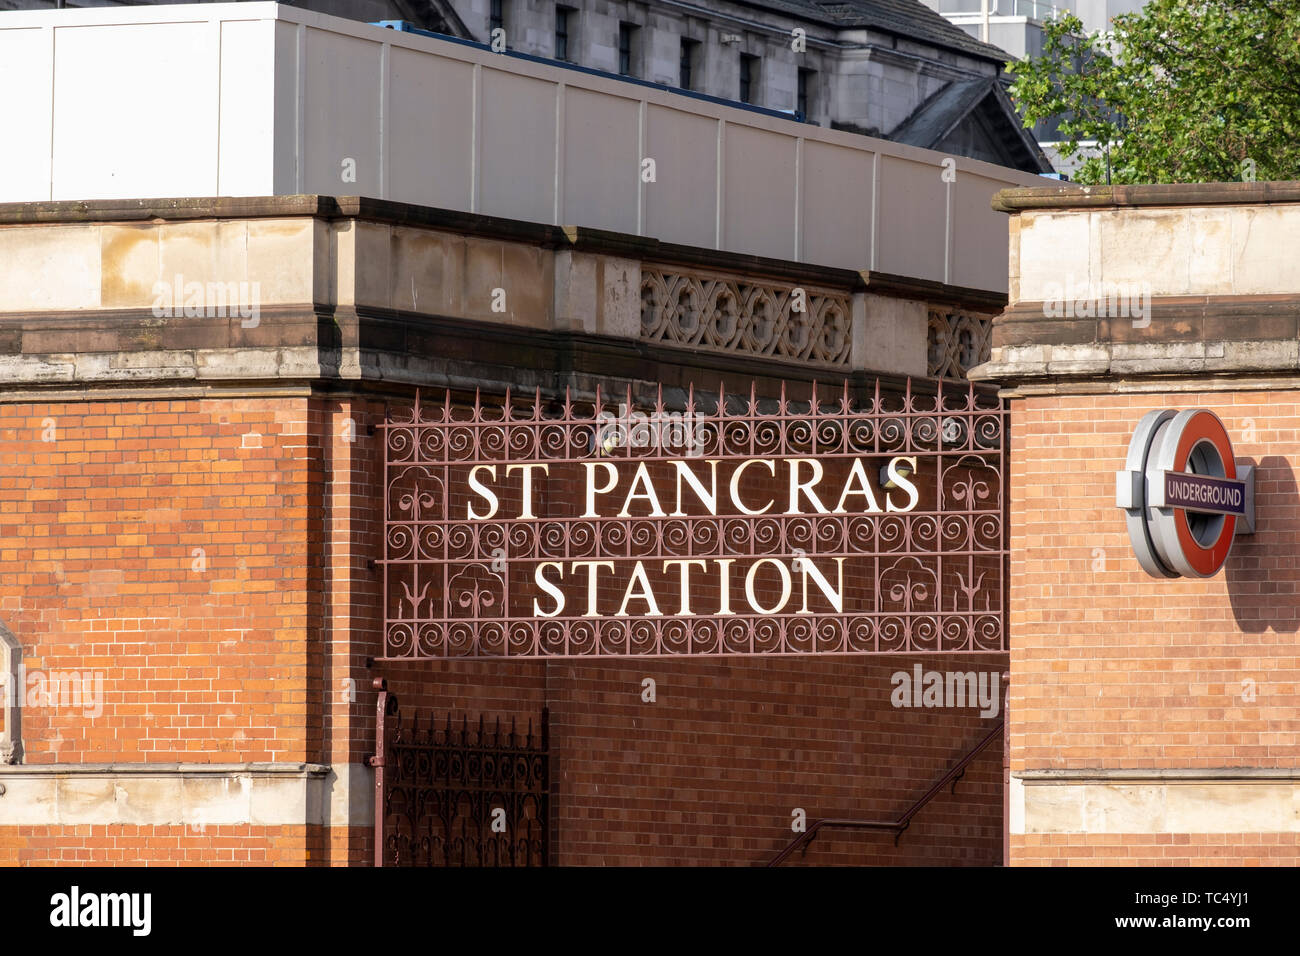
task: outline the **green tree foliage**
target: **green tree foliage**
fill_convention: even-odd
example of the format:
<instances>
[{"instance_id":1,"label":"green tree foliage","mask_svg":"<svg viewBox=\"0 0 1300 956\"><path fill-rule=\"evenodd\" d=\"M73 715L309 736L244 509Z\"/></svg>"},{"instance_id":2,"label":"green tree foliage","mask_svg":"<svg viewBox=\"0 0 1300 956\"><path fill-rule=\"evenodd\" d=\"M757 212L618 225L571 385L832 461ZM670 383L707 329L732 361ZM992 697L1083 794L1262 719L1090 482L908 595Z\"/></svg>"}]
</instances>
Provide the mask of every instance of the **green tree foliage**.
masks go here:
<instances>
[{"instance_id":1,"label":"green tree foliage","mask_svg":"<svg viewBox=\"0 0 1300 956\"><path fill-rule=\"evenodd\" d=\"M1085 36L1079 19L1068 13L1046 24L1043 56L1008 66L1016 78L1010 92L1027 125L1058 118L1064 157L1090 157L1073 178L1080 183L1153 183L1299 179L1300 175L1300 0L1151 0L1140 13L1116 16L1111 35Z\"/></svg>"}]
</instances>

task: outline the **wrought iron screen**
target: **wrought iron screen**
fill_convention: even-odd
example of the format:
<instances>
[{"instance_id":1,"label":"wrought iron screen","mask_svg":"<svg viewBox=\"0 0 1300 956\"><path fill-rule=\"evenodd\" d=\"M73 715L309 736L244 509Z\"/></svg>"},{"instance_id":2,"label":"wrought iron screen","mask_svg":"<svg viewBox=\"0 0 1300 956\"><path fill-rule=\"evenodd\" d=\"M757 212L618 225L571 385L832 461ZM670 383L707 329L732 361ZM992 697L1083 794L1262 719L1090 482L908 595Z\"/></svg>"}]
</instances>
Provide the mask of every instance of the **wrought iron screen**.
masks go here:
<instances>
[{"instance_id":1,"label":"wrought iron screen","mask_svg":"<svg viewBox=\"0 0 1300 956\"><path fill-rule=\"evenodd\" d=\"M998 399L971 386L917 395L910 382L902 392L875 392L856 409L848 387L798 403L790 399L719 395L701 409L692 391L675 411L664 406L662 391L653 408L635 410L630 396L548 402L538 395L521 404L511 397L457 404L450 393L397 410L383 426L385 449L384 659L966 652L1003 652L1007 540L1005 516L1006 411Z\"/></svg>"},{"instance_id":2,"label":"wrought iron screen","mask_svg":"<svg viewBox=\"0 0 1300 956\"><path fill-rule=\"evenodd\" d=\"M389 693L383 680L375 681L379 690L376 753L371 762L376 771L376 866L495 867L547 866L549 861L549 748L547 711L543 709L536 734L531 719L521 734L512 720L507 731L498 719L486 726L481 716L474 724L464 715L456 722L449 713L441 723L433 713L402 713L395 694Z\"/></svg>"}]
</instances>

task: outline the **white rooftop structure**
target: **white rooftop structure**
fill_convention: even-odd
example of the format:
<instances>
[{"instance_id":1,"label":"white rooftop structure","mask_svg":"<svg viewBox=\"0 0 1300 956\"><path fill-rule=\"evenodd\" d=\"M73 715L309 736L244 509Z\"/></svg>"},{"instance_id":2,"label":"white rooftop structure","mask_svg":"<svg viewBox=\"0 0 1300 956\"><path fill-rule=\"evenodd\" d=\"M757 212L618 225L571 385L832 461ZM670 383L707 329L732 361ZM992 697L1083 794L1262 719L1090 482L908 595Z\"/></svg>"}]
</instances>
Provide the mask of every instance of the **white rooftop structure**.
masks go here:
<instances>
[{"instance_id":1,"label":"white rooftop structure","mask_svg":"<svg viewBox=\"0 0 1300 956\"><path fill-rule=\"evenodd\" d=\"M0 202L299 194L360 195L529 221L604 229L688 245L904 276L982 290L1006 291L1007 222L988 202L1003 187L1044 184L1033 174L817 126L530 58L496 53L479 45L404 33L271 3L256 2L0 12L0 85L23 94L0 99L0 125L8 134L0 156Z\"/></svg>"}]
</instances>

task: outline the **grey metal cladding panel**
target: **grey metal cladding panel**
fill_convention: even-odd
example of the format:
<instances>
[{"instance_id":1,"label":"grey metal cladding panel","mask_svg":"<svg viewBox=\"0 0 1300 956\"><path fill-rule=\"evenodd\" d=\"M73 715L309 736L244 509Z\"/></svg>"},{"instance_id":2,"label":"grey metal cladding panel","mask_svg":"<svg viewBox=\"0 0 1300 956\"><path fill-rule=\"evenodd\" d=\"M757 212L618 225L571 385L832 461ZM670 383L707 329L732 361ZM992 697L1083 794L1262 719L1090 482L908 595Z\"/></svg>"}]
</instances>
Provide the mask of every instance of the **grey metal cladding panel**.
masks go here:
<instances>
[{"instance_id":1,"label":"grey metal cladding panel","mask_svg":"<svg viewBox=\"0 0 1300 956\"><path fill-rule=\"evenodd\" d=\"M565 90L564 114L563 169L564 178L562 223L632 233L637 231L637 184L639 180L641 158L637 154L640 102L634 99L615 97L571 87Z\"/></svg>"},{"instance_id":2,"label":"grey metal cladding panel","mask_svg":"<svg viewBox=\"0 0 1300 956\"><path fill-rule=\"evenodd\" d=\"M875 268L883 272L901 274L934 281L944 281L947 199L948 184L941 179L942 166L887 156L881 156L878 219L881 237Z\"/></svg>"},{"instance_id":3,"label":"grey metal cladding panel","mask_svg":"<svg viewBox=\"0 0 1300 956\"><path fill-rule=\"evenodd\" d=\"M986 283L988 275L1007 275L1009 266L1008 247L1010 217L991 209L991 198L1004 184L972 173L957 170L958 180L964 188L953 191L951 247L953 251L949 281L953 285L978 287Z\"/></svg>"},{"instance_id":4,"label":"grey metal cladding panel","mask_svg":"<svg viewBox=\"0 0 1300 956\"><path fill-rule=\"evenodd\" d=\"M796 137L756 128L728 125L725 132L724 171L723 248L732 251L787 259L795 257L795 201Z\"/></svg>"},{"instance_id":5,"label":"grey metal cladding panel","mask_svg":"<svg viewBox=\"0 0 1300 956\"><path fill-rule=\"evenodd\" d=\"M871 236L874 154L864 150L855 150L807 140L804 145L801 175L802 208L801 213L802 249L800 258L807 262L860 270L869 267L871 260Z\"/></svg>"},{"instance_id":6,"label":"grey metal cladding panel","mask_svg":"<svg viewBox=\"0 0 1300 956\"><path fill-rule=\"evenodd\" d=\"M473 64L393 47L390 56L388 127L389 170L388 197L421 204L463 211L471 209L474 113ZM402 149L392 149L391 140L397 135L404 140Z\"/></svg>"},{"instance_id":7,"label":"grey metal cladding panel","mask_svg":"<svg viewBox=\"0 0 1300 956\"><path fill-rule=\"evenodd\" d=\"M656 160L656 182L645 186L645 234L662 241L711 248L717 243L717 142L719 123L716 119L669 108L652 105L647 108L646 155Z\"/></svg>"},{"instance_id":8,"label":"grey metal cladding panel","mask_svg":"<svg viewBox=\"0 0 1300 956\"><path fill-rule=\"evenodd\" d=\"M295 24L277 20L274 24L274 69L275 81L273 115L273 190L275 195L287 195L302 192L297 182L297 167L294 159L298 148L296 119L298 90L297 61L298 29Z\"/></svg>"},{"instance_id":9,"label":"grey metal cladding panel","mask_svg":"<svg viewBox=\"0 0 1300 956\"><path fill-rule=\"evenodd\" d=\"M556 108L556 84L548 80L535 79L483 66L482 72L479 212L528 221L550 223L554 221Z\"/></svg>"},{"instance_id":10,"label":"grey metal cladding panel","mask_svg":"<svg viewBox=\"0 0 1300 956\"><path fill-rule=\"evenodd\" d=\"M304 125L303 192L382 196L381 146L381 43L337 33L310 28L306 34ZM355 162L355 183L342 180L345 159Z\"/></svg>"}]
</instances>

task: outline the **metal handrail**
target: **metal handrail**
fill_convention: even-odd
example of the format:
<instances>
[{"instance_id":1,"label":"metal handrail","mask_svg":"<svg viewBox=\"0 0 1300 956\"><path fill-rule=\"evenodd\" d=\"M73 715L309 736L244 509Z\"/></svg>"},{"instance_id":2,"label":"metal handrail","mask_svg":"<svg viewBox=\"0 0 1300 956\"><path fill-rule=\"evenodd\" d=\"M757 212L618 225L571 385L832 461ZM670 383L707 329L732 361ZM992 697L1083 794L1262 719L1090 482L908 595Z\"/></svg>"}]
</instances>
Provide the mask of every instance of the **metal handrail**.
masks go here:
<instances>
[{"instance_id":1,"label":"metal handrail","mask_svg":"<svg viewBox=\"0 0 1300 956\"><path fill-rule=\"evenodd\" d=\"M807 830L800 834L767 863L768 867L778 866L800 848L805 852L807 847L822 829L851 829L893 831L895 835L895 847L914 817L951 781L954 794L957 781L963 776L966 768L977 757L1002 733L1005 721L1000 721L956 763L921 797L895 821L879 821L826 818L812 821Z\"/></svg>"}]
</instances>

